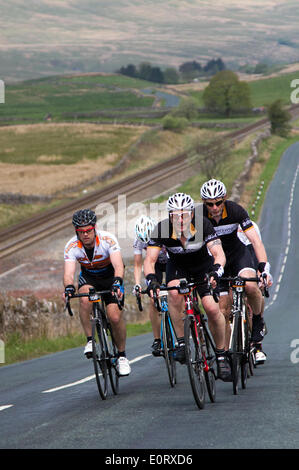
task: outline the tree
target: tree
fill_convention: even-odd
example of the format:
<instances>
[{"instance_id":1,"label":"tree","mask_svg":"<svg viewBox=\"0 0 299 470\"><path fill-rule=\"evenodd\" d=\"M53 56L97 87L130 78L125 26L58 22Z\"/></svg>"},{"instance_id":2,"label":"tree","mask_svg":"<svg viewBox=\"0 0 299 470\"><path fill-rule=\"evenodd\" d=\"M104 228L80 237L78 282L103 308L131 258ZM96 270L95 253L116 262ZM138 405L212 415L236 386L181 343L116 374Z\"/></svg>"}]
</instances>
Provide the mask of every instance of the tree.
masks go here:
<instances>
[{"instance_id":1,"label":"tree","mask_svg":"<svg viewBox=\"0 0 299 470\"><path fill-rule=\"evenodd\" d=\"M189 120L191 120L195 119L198 115L198 102L193 98L186 98L182 100L181 100L178 107L175 109L173 113L175 116L184 117Z\"/></svg>"},{"instance_id":2,"label":"tree","mask_svg":"<svg viewBox=\"0 0 299 470\"><path fill-rule=\"evenodd\" d=\"M289 123L291 116L289 112L283 108L283 102L279 99L274 102L268 107L267 112L268 118L271 124L271 133L278 135L282 137L287 137L291 127Z\"/></svg>"},{"instance_id":3,"label":"tree","mask_svg":"<svg viewBox=\"0 0 299 470\"><path fill-rule=\"evenodd\" d=\"M171 84L177 84L179 81L179 75L176 69L174 68L167 68L164 72L164 83Z\"/></svg>"},{"instance_id":4,"label":"tree","mask_svg":"<svg viewBox=\"0 0 299 470\"><path fill-rule=\"evenodd\" d=\"M250 90L248 84L245 82L240 82L238 76L233 72L228 70L224 70L219 72L211 79L209 84L204 91L203 96L204 103L206 108L211 111L223 114L227 117L230 117L233 112L251 108Z\"/></svg>"}]
</instances>

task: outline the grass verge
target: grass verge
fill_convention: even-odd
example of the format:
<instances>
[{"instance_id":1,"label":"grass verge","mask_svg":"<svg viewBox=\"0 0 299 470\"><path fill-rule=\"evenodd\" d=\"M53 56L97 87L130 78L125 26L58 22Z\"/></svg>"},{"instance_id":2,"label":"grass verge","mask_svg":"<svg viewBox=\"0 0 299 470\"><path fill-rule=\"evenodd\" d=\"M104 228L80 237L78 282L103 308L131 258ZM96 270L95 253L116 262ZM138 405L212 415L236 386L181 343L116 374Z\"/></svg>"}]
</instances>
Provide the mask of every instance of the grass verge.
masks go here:
<instances>
[{"instance_id":1,"label":"grass verge","mask_svg":"<svg viewBox=\"0 0 299 470\"><path fill-rule=\"evenodd\" d=\"M36 338L24 341L19 334L11 334L5 344L5 363L1 364L0 365L7 365L22 361L24 361L43 356L49 354L73 348L84 346L86 342L86 337L82 334L76 334L49 339L50 338L44 337ZM151 332L152 330L150 321L142 324L127 324L127 338Z\"/></svg>"}]
</instances>

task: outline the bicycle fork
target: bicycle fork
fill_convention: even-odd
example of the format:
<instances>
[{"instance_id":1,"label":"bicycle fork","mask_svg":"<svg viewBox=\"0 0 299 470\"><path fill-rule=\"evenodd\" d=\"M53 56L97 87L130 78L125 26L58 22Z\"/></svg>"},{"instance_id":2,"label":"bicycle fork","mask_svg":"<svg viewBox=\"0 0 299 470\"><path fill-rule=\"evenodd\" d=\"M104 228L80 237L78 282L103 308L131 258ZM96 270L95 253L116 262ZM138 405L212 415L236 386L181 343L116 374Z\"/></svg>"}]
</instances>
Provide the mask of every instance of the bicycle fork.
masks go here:
<instances>
[{"instance_id":1,"label":"bicycle fork","mask_svg":"<svg viewBox=\"0 0 299 470\"><path fill-rule=\"evenodd\" d=\"M203 370L207 372L210 370L207 360L206 355L206 347L204 335L203 328L201 324L200 316L194 312L193 303L190 297L188 296L186 300L186 315L192 318L195 324L195 328L194 328L196 336L196 340L199 348L200 348L202 352L203 366Z\"/></svg>"}]
</instances>

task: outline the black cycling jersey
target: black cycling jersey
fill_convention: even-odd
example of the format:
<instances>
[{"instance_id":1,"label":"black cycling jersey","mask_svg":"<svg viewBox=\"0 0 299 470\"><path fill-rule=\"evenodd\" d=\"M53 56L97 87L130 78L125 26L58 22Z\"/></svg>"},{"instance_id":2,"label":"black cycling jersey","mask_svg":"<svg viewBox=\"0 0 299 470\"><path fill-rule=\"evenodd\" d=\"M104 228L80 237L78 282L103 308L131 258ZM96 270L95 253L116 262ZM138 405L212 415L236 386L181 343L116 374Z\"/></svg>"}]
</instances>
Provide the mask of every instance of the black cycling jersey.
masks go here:
<instances>
[{"instance_id":1,"label":"black cycling jersey","mask_svg":"<svg viewBox=\"0 0 299 470\"><path fill-rule=\"evenodd\" d=\"M160 247L165 246L167 250L170 260L176 265L183 268L190 268L203 265L212 266L213 264L213 258L208 252L206 245L208 242L219 238L218 237L211 223L207 218L202 216L202 211L196 208L190 226L190 235L184 247L176 234L170 219L165 219L157 224L152 234L151 239L148 244L149 247Z\"/></svg>"},{"instance_id":2,"label":"black cycling jersey","mask_svg":"<svg viewBox=\"0 0 299 470\"><path fill-rule=\"evenodd\" d=\"M225 201L222 216L218 223L210 216L205 205L204 204L203 212L204 216L208 217L222 243L223 249L227 258L232 254L239 251L243 253L245 251L245 247L238 237L238 226L240 225L244 232L254 226L247 212L243 207L236 203L228 200L229 201Z\"/></svg>"}]
</instances>

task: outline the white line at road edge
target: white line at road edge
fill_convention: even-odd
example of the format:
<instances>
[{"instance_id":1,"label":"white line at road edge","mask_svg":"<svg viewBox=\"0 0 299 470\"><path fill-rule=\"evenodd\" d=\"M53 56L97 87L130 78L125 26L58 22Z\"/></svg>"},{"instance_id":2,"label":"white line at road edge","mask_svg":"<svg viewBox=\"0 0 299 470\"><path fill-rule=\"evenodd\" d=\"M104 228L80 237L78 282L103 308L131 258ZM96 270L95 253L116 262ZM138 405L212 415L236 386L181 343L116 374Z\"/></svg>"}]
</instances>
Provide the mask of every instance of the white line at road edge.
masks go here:
<instances>
[{"instance_id":1,"label":"white line at road edge","mask_svg":"<svg viewBox=\"0 0 299 470\"><path fill-rule=\"evenodd\" d=\"M41 392L44 393L49 393L57 391L63 389L78 385L86 382L91 380L95 378L95 377L94 373L93 375L87 377L72 383L67 384L57 387L43 391ZM152 356L151 354L147 354L142 356L137 357L134 359L129 361L130 363L131 364L139 361L147 357Z\"/></svg>"},{"instance_id":2,"label":"white line at road edge","mask_svg":"<svg viewBox=\"0 0 299 470\"><path fill-rule=\"evenodd\" d=\"M11 405L6 405L0 406L0 411L7 409L14 406L15 405L9 404Z\"/></svg>"},{"instance_id":3,"label":"white line at road edge","mask_svg":"<svg viewBox=\"0 0 299 470\"><path fill-rule=\"evenodd\" d=\"M299 170L299 165L297 165L297 167L293 180L291 189L289 205L288 210L288 236L285 250L284 257L279 276L278 281L275 288L275 292L273 298L269 304L265 307L265 310L272 306L273 304L276 300L280 289L281 283L285 269L286 264L288 256L290 244L291 244L291 228L292 224L291 213L294 197L294 192L296 184L296 182Z\"/></svg>"},{"instance_id":4,"label":"white line at road edge","mask_svg":"<svg viewBox=\"0 0 299 470\"><path fill-rule=\"evenodd\" d=\"M5 276L10 274L16 270L20 269L26 266L29 263L24 263L20 265L13 268L8 271L4 272L5 273L0 274L0 278L5 277Z\"/></svg>"}]
</instances>

